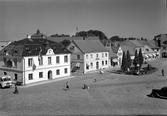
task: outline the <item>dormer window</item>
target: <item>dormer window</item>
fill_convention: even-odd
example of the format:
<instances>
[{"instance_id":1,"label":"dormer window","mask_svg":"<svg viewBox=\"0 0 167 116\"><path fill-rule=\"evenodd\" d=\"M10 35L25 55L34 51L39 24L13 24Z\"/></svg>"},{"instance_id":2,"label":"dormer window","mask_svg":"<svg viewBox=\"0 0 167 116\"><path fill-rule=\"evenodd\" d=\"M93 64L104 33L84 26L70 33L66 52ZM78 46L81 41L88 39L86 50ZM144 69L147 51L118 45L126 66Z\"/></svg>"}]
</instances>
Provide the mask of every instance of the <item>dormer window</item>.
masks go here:
<instances>
[{"instance_id":1,"label":"dormer window","mask_svg":"<svg viewBox=\"0 0 167 116\"><path fill-rule=\"evenodd\" d=\"M69 49L71 50L69 51L74 51L75 47L73 46L72 45Z\"/></svg>"},{"instance_id":2,"label":"dormer window","mask_svg":"<svg viewBox=\"0 0 167 116\"><path fill-rule=\"evenodd\" d=\"M17 67L17 60L18 59L14 58L14 66Z\"/></svg>"},{"instance_id":3,"label":"dormer window","mask_svg":"<svg viewBox=\"0 0 167 116\"><path fill-rule=\"evenodd\" d=\"M12 67L12 62L9 58L7 61L7 67Z\"/></svg>"}]
</instances>

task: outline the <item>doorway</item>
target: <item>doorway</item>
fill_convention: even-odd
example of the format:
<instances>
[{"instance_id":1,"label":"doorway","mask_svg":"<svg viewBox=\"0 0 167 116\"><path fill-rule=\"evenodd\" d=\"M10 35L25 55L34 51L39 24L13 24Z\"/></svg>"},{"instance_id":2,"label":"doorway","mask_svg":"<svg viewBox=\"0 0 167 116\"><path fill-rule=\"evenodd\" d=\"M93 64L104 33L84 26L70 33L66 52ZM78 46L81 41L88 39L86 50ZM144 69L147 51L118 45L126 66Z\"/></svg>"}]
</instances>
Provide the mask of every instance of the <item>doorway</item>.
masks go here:
<instances>
[{"instance_id":1,"label":"doorway","mask_svg":"<svg viewBox=\"0 0 167 116\"><path fill-rule=\"evenodd\" d=\"M17 81L18 77L18 75L16 74L14 74L14 80Z\"/></svg>"},{"instance_id":2,"label":"doorway","mask_svg":"<svg viewBox=\"0 0 167 116\"><path fill-rule=\"evenodd\" d=\"M48 71L48 78L49 80L52 79L52 71L50 71L52 70Z\"/></svg>"},{"instance_id":3,"label":"doorway","mask_svg":"<svg viewBox=\"0 0 167 116\"><path fill-rule=\"evenodd\" d=\"M98 71L99 67L99 62L96 62L96 68Z\"/></svg>"}]
</instances>

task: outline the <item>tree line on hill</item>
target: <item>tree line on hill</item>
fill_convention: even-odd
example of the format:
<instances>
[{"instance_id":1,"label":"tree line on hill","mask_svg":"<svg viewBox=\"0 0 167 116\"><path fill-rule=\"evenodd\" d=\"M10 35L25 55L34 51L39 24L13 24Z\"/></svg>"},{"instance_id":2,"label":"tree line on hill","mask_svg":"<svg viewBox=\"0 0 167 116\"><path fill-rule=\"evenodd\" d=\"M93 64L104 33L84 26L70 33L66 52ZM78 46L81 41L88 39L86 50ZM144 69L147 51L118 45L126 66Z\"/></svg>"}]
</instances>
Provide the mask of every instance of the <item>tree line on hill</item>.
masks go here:
<instances>
[{"instance_id":1,"label":"tree line on hill","mask_svg":"<svg viewBox=\"0 0 167 116\"><path fill-rule=\"evenodd\" d=\"M122 38L117 35L113 36L109 38L106 36L104 32L97 30L91 30L87 31L84 31L76 32L76 34L71 36L72 37L86 37L90 36L88 37L93 36L99 37L99 40L104 41L109 41L107 40L112 41L117 41L132 40L145 40L147 39L142 37L140 38L131 37L127 38ZM66 34L55 34L51 35L51 37L70 37L70 35Z\"/></svg>"},{"instance_id":2,"label":"tree line on hill","mask_svg":"<svg viewBox=\"0 0 167 116\"><path fill-rule=\"evenodd\" d=\"M104 32L97 30L87 30L89 31L84 31L76 32L76 34L71 36L66 34L54 34L50 36L53 37L87 37L94 36L99 37L99 39L103 45L107 45L107 44L112 42L114 41L118 41L133 40L146 40L146 38L141 37L140 39L138 38L132 37L126 38L122 38L116 35L109 38L106 36ZM61 42L63 45L67 46L70 42L69 40L65 40Z\"/></svg>"}]
</instances>

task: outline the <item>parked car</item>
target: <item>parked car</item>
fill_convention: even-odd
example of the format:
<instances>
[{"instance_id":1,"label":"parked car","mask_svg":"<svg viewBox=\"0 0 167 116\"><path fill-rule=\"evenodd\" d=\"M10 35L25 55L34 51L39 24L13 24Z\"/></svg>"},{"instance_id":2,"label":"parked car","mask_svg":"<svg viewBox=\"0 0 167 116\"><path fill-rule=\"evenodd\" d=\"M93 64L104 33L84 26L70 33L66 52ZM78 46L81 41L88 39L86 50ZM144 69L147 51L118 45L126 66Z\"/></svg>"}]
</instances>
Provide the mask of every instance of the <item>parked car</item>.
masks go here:
<instances>
[{"instance_id":1,"label":"parked car","mask_svg":"<svg viewBox=\"0 0 167 116\"><path fill-rule=\"evenodd\" d=\"M167 86L165 87L160 88L162 89L153 89L150 95L152 97L158 98L162 98L167 99Z\"/></svg>"},{"instance_id":2,"label":"parked car","mask_svg":"<svg viewBox=\"0 0 167 116\"><path fill-rule=\"evenodd\" d=\"M12 85L11 77L10 76L2 75L4 76L0 76L0 88L11 87Z\"/></svg>"}]
</instances>

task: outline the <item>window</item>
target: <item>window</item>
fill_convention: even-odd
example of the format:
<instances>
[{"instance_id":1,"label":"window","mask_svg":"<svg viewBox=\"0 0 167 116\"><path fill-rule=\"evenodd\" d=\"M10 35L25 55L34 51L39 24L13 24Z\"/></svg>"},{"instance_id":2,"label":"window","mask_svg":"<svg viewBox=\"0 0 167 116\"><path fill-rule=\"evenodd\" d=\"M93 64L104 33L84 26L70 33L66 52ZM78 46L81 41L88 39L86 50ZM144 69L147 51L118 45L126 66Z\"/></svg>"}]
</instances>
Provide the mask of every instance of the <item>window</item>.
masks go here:
<instances>
[{"instance_id":1,"label":"window","mask_svg":"<svg viewBox=\"0 0 167 116\"><path fill-rule=\"evenodd\" d=\"M91 58L92 60L93 56L91 53Z\"/></svg>"},{"instance_id":2,"label":"window","mask_svg":"<svg viewBox=\"0 0 167 116\"><path fill-rule=\"evenodd\" d=\"M39 72L39 78L43 78L43 72Z\"/></svg>"},{"instance_id":3,"label":"window","mask_svg":"<svg viewBox=\"0 0 167 116\"><path fill-rule=\"evenodd\" d=\"M77 55L77 59L80 59L80 55Z\"/></svg>"},{"instance_id":4,"label":"window","mask_svg":"<svg viewBox=\"0 0 167 116\"><path fill-rule=\"evenodd\" d=\"M51 64L51 57L48 57L48 64Z\"/></svg>"},{"instance_id":5,"label":"window","mask_svg":"<svg viewBox=\"0 0 167 116\"><path fill-rule=\"evenodd\" d=\"M71 46L69 49L71 50L69 51L74 51L75 50L75 46Z\"/></svg>"},{"instance_id":6,"label":"window","mask_svg":"<svg viewBox=\"0 0 167 116\"><path fill-rule=\"evenodd\" d=\"M32 65L32 58L29 58L28 61L28 66L31 67Z\"/></svg>"},{"instance_id":7,"label":"window","mask_svg":"<svg viewBox=\"0 0 167 116\"><path fill-rule=\"evenodd\" d=\"M18 75L16 74L14 74L14 80L17 80L18 79Z\"/></svg>"},{"instance_id":8,"label":"window","mask_svg":"<svg viewBox=\"0 0 167 116\"><path fill-rule=\"evenodd\" d=\"M56 56L56 63L60 63L60 61L59 56Z\"/></svg>"},{"instance_id":9,"label":"window","mask_svg":"<svg viewBox=\"0 0 167 116\"><path fill-rule=\"evenodd\" d=\"M107 57L107 53L105 53L106 58Z\"/></svg>"},{"instance_id":10,"label":"window","mask_svg":"<svg viewBox=\"0 0 167 116\"><path fill-rule=\"evenodd\" d=\"M88 59L88 55L86 55L86 59Z\"/></svg>"},{"instance_id":11,"label":"window","mask_svg":"<svg viewBox=\"0 0 167 116\"><path fill-rule=\"evenodd\" d=\"M5 58L3 58L4 64L5 67L7 64L7 59Z\"/></svg>"},{"instance_id":12,"label":"window","mask_svg":"<svg viewBox=\"0 0 167 116\"><path fill-rule=\"evenodd\" d=\"M29 74L28 76L29 80L33 80L33 74Z\"/></svg>"},{"instance_id":13,"label":"window","mask_svg":"<svg viewBox=\"0 0 167 116\"><path fill-rule=\"evenodd\" d=\"M162 49L166 51L166 47L162 47L164 48Z\"/></svg>"},{"instance_id":14,"label":"window","mask_svg":"<svg viewBox=\"0 0 167 116\"><path fill-rule=\"evenodd\" d=\"M17 67L17 60L18 59L14 58L14 67Z\"/></svg>"},{"instance_id":15,"label":"window","mask_svg":"<svg viewBox=\"0 0 167 116\"><path fill-rule=\"evenodd\" d=\"M93 63L91 63L91 67L93 67Z\"/></svg>"},{"instance_id":16,"label":"window","mask_svg":"<svg viewBox=\"0 0 167 116\"><path fill-rule=\"evenodd\" d=\"M96 54L96 58L98 58L98 54Z\"/></svg>"},{"instance_id":17,"label":"window","mask_svg":"<svg viewBox=\"0 0 167 116\"><path fill-rule=\"evenodd\" d=\"M68 61L68 56L64 56L64 62L67 63Z\"/></svg>"},{"instance_id":18,"label":"window","mask_svg":"<svg viewBox=\"0 0 167 116\"><path fill-rule=\"evenodd\" d=\"M89 64L86 63L86 69L89 70Z\"/></svg>"},{"instance_id":19,"label":"window","mask_svg":"<svg viewBox=\"0 0 167 116\"><path fill-rule=\"evenodd\" d=\"M104 66L104 61L102 61L102 66Z\"/></svg>"},{"instance_id":20,"label":"window","mask_svg":"<svg viewBox=\"0 0 167 116\"><path fill-rule=\"evenodd\" d=\"M9 58L7 61L7 67L12 67L13 65L12 66L12 62Z\"/></svg>"},{"instance_id":21,"label":"window","mask_svg":"<svg viewBox=\"0 0 167 116\"><path fill-rule=\"evenodd\" d=\"M106 66L107 64L107 59L105 62Z\"/></svg>"},{"instance_id":22,"label":"window","mask_svg":"<svg viewBox=\"0 0 167 116\"><path fill-rule=\"evenodd\" d=\"M60 69L56 70L56 75L60 75L60 70L58 70Z\"/></svg>"},{"instance_id":23,"label":"window","mask_svg":"<svg viewBox=\"0 0 167 116\"><path fill-rule=\"evenodd\" d=\"M68 71L66 67L64 70L65 75L67 72L68 74Z\"/></svg>"},{"instance_id":24,"label":"window","mask_svg":"<svg viewBox=\"0 0 167 116\"><path fill-rule=\"evenodd\" d=\"M4 75L7 75L7 72L4 72Z\"/></svg>"},{"instance_id":25,"label":"window","mask_svg":"<svg viewBox=\"0 0 167 116\"><path fill-rule=\"evenodd\" d=\"M104 57L104 53L102 53L102 59Z\"/></svg>"},{"instance_id":26,"label":"window","mask_svg":"<svg viewBox=\"0 0 167 116\"><path fill-rule=\"evenodd\" d=\"M43 65L43 59L41 59L43 58L39 59L39 65Z\"/></svg>"}]
</instances>

